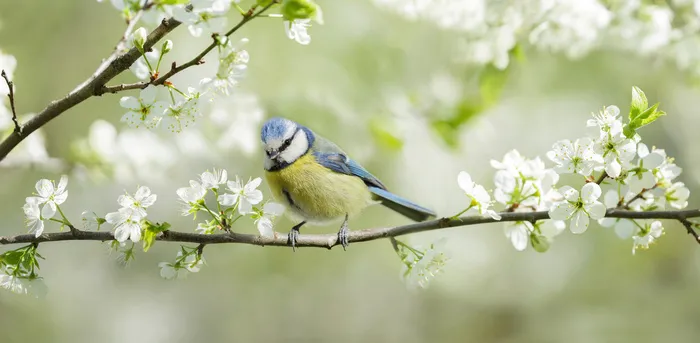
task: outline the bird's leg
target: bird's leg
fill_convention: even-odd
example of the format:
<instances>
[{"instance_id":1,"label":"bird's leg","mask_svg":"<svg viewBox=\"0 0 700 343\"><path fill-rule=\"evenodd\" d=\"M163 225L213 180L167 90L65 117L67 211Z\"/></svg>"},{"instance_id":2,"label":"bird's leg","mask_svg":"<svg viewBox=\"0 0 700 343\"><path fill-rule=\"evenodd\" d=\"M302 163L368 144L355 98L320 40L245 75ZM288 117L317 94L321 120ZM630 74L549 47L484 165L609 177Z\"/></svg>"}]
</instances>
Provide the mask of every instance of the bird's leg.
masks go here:
<instances>
[{"instance_id":1,"label":"bird's leg","mask_svg":"<svg viewBox=\"0 0 700 343\"><path fill-rule=\"evenodd\" d=\"M348 219L348 215L346 212L345 218L342 224L338 233L338 242L340 243L344 250L346 250L346 249L349 244L349 240L348 242L349 236Z\"/></svg>"},{"instance_id":2,"label":"bird's leg","mask_svg":"<svg viewBox=\"0 0 700 343\"><path fill-rule=\"evenodd\" d=\"M288 235L288 245L292 245L293 251L295 251L297 240L298 240L299 232L300 227L304 225L307 221L303 221L293 226Z\"/></svg>"}]
</instances>

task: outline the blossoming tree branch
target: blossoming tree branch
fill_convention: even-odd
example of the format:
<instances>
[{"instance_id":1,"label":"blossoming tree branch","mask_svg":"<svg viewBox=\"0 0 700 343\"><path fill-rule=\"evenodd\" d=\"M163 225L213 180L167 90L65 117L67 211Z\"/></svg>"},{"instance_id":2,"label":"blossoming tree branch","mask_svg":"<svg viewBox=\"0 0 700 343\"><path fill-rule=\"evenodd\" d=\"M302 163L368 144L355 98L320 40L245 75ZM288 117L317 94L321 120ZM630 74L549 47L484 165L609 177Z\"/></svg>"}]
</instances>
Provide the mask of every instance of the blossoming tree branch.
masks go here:
<instances>
[{"instance_id":1,"label":"blossoming tree branch","mask_svg":"<svg viewBox=\"0 0 700 343\"><path fill-rule=\"evenodd\" d=\"M520 252L530 246L538 252L547 251L557 235L567 231L580 235L588 230L592 221L613 229L616 235L631 242L632 253L651 247L665 232L665 223L676 222L698 243L699 209L687 210L689 190L678 178L682 170L664 150L643 144L639 130L666 115L656 104L650 104L642 91L634 87L628 113L622 116L618 107L609 106L593 113L592 118L582 125L588 128L589 136L556 142L546 154L547 162L539 157L528 158L513 150L491 164L495 171L492 191L474 182L466 171L456 176L456 183L466 196L464 210L447 217L408 225L351 231L348 242L362 242L388 238L399 258L407 283L424 288L448 261L439 241L422 248L411 246L395 237L425 231L500 222L510 243ZM123 96L119 102L126 112L120 120L131 127L179 132L199 118L202 99L211 102L229 94L244 72L249 58L242 46L248 39L233 40L232 35L250 20L264 16L282 18L287 37L303 45L311 42L307 30L311 20L322 22L321 9L311 0L258 0L245 10L236 0L113 0L112 4L125 16L127 27L115 50L86 81L65 97L55 101L25 122L19 121L15 100L16 93L11 79L14 62L2 74L11 112L7 114L12 123L0 146L0 160L4 159L22 142L51 120L93 96L139 89L139 96ZM0 237L1 245L26 244L0 254L0 286L18 293L38 293L42 285L38 270L41 245L58 241L107 241L125 263L134 259L136 249L147 251L157 242L191 243L180 246L173 261L159 263L161 277L172 279L199 271L204 263L204 249L209 244L238 243L265 246L289 246L287 234L276 232L273 223L285 210L282 205L264 199L259 178L243 179L239 176L230 176L225 169L214 169L200 174L186 186L175 189L168 196L178 197L182 205L182 215L192 216L196 223L194 230L175 228L164 218L154 218L149 212L159 199L148 186L140 186L117 197L113 212L99 214L86 207L79 220L65 213L61 206L68 201L69 178L65 175L58 180L41 179L36 183L34 193L26 198L23 209L29 234ZM172 31L183 24L194 37L211 35L212 43L186 63L172 61L167 72L165 57L176 46L170 39L156 45ZM184 88L169 81L172 76L204 62L205 56L213 51L219 55L216 75ZM301 234L295 246L332 248L340 243L337 235L311 235ZM142 81L117 85L108 85L113 78L129 70ZM226 15L232 8L239 12L241 20L229 29L226 25ZM259 234L241 233L244 218L251 219ZM150 33L136 25L141 20L159 23ZM169 99L158 101L158 90L165 90ZM272 9L279 9L279 13L265 13Z\"/></svg>"}]
</instances>

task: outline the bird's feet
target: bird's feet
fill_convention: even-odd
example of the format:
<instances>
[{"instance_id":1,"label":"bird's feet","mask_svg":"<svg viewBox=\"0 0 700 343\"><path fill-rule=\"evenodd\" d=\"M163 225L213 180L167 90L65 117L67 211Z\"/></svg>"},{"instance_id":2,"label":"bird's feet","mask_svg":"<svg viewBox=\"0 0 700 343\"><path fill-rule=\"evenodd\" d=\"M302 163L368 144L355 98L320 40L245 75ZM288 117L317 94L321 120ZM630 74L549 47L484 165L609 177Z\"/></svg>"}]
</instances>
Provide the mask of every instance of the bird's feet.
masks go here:
<instances>
[{"instance_id":1,"label":"bird's feet","mask_svg":"<svg viewBox=\"0 0 700 343\"><path fill-rule=\"evenodd\" d=\"M289 246L290 244L293 249L294 252L295 250L298 239L300 227L304 225L306 222L304 221L300 223L294 226L290 231L288 235L288 239L287 243Z\"/></svg>"},{"instance_id":2,"label":"bird's feet","mask_svg":"<svg viewBox=\"0 0 700 343\"><path fill-rule=\"evenodd\" d=\"M338 233L338 241L339 243L343 248L345 251L349 243L349 231L350 233L348 226L348 216L346 213L344 222L342 224Z\"/></svg>"}]
</instances>

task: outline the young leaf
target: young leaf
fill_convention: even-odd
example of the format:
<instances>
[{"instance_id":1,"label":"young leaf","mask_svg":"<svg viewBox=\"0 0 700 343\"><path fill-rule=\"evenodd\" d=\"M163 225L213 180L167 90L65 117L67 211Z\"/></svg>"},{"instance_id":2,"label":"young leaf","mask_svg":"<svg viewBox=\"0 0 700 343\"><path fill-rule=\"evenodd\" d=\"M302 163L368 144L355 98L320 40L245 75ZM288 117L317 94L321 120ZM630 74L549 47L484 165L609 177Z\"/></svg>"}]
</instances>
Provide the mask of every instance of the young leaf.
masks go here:
<instances>
[{"instance_id":1,"label":"young leaf","mask_svg":"<svg viewBox=\"0 0 700 343\"><path fill-rule=\"evenodd\" d=\"M630 109L629 118L630 122L634 121L638 116L648 108L648 101L643 91L639 88L635 86L632 90L632 99Z\"/></svg>"}]
</instances>

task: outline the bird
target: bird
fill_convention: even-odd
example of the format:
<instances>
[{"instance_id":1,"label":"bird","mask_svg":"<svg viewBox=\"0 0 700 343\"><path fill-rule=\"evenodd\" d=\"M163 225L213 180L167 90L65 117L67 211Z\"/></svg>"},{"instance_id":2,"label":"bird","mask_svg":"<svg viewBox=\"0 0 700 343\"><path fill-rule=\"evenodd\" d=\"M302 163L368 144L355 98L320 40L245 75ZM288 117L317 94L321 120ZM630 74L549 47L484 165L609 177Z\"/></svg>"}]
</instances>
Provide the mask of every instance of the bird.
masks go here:
<instances>
[{"instance_id":1,"label":"bird","mask_svg":"<svg viewBox=\"0 0 700 343\"><path fill-rule=\"evenodd\" d=\"M261 128L261 140L265 150L264 161L265 176L274 199L288 207L285 212L290 219L297 222L289 232L287 242L295 251L300 229L304 225L325 225L343 220L338 233L338 241L345 251L349 244L349 235L348 220L368 206L380 203L386 207L414 221L423 221L436 217L434 211L418 205L389 191L381 181L345 153L339 146L315 133L307 127L286 118L275 117L266 121Z\"/></svg>"}]
</instances>

